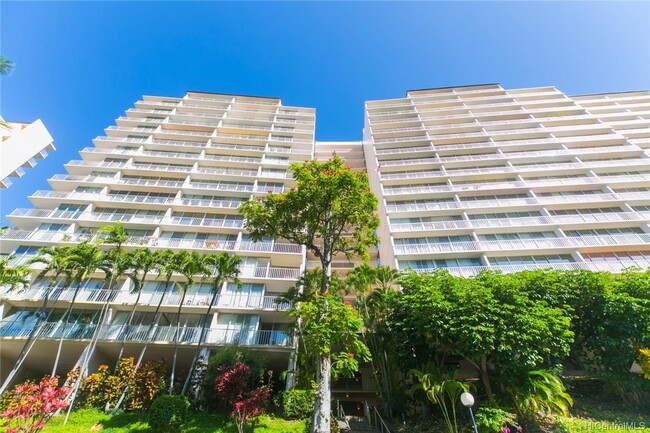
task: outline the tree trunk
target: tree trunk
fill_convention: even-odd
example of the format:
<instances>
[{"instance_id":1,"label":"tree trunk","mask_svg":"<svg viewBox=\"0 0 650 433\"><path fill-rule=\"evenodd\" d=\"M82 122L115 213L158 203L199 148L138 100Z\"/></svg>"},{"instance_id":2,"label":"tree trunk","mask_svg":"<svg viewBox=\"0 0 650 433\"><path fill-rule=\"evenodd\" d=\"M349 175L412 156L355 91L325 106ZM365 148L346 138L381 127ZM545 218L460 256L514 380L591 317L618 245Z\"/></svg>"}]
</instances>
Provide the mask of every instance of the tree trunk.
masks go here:
<instances>
[{"instance_id":1,"label":"tree trunk","mask_svg":"<svg viewBox=\"0 0 650 433\"><path fill-rule=\"evenodd\" d=\"M312 433L329 433L331 428L330 424L331 412L331 356L329 352L325 354L318 354L317 359L317 382L316 401L314 415L314 421L312 424ZM331 265L332 255L327 241L325 241L321 263L323 267L321 283L321 293L326 293L329 289L332 270ZM328 303L326 297L325 304L325 314L327 314Z\"/></svg>"},{"instance_id":2,"label":"tree trunk","mask_svg":"<svg viewBox=\"0 0 650 433\"><path fill-rule=\"evenodd\" d=\"M316 406L318 410L315 414L315 421L312 428L312 433L330 433L331 401L331 391L330 387L331 383L331 358L329 353L327 354L321 354L318 358L319 366L317 378L318 382L318 389L316 393L316 398L317 402Z\"/></svg>"},{"instance_id":3,"label":"tree trunk","mask_svg":"<svg viewBox=\"0 0 650 433\"><path fill-rule=\"evenodd\" d=\"M481 377L485 390L487 396L490 401L493 397L493 393L489 379L488 375L487 366L487 360L485 356L480 357L480 373Z\"/></svg>"},{"instance_id":4,"label":"tree trunk","mask_svg":"<svg viewBox=\"0 0 650 433\"><path fill-rule=\"evenodd\" d=\"M137 309L142 292L142 286L141 286L132 309L128 318L124 325L123 330L122 328L121 332L123 336L120 348L114 370L116 373L118 368L119 362L122 357L124 353L126 341L127 340L128 330L131 325Z\"/></svg>"},{"instance_id":5,"label":"tree trunk","mask_svg":"<svg viewBox=\"0 0 650 433\"><path fill-rule=\"evenodd\" d=\"M168 290L170 279L167 279L166 284L166 289L162 294L155 311L151 325L150 325L145 338L145 343L136 362L134 371L133 378L137 372L144 357L149 344L153 336L153 330L158 321L157 317L163 301L166 294ZM120 396L115 406L111 412L111 415L115 415L117 411L123 402L129 389L130 389L131 383L130 381L125 387Z\"/></svg>"},{"instance_id":6,"label":"tree trunk","mask_svg":"<svg viewBox=\"0 0 650 433\"><path fill-rule=\"evenodd\" d=\"M70 315L76 299L79 290L82 282L79 282L74 292L73 297L69 306L65 314L66 318L61 332L61 336L59 340L56 357L50 377L55 377L58 366L60 359L65 332L68 324Z\"/></svg>"},{"instance_id":7,"label":"tree trunk","mask_svg":"<svg viewBox=\"0 0 650 433\"><path fill-rule=\"evenodd\" d=\"M19 371L24 361L30 352L36 342L36 338L42 329L47 323L47 321L52 313L54 312L54 308L52 308L43 321L41 318L40 312L46 312L50 291L48 287L42 306L37 312L38 317L35 325L23 347L11 371L0 388L0 395L3 394L15 376Z\"/></svg>"},{"instance_id":8,"label":"tree trunk","mask_svg":"<svg viewBox=\"0 0 650 433\"><path fill-rule=\"evenodd\" d=\"M177 319L176 328L174 336L174 349L172 366L170 379L169 392L170 396L172 394L175 376L175 372L177 360L178 347L178 343L180 330L181 313L183 304L186 296L187 288L188 287L184 287L177 314Z\"/></svg>"},{"instance_id":9,"label":"tree trunk","mask_svg":"<svg viewBox=\"0 0 650 433\"><path fill-rule=\"evenodd\" d=\"M202 346L203 340L205 337L208 322L210 321L210 314L217 296L217 292L214 292L206 314L201 324L201 330L198 342L193 359L190 366L189 370L180 395L185 395L189 386L195 365L198 360Z\"/></svg>"},{"instance_id":10,"label":"tree trunk","mask_svg":"<svg viewBox=\"0 0 650 433\"><path fill-rule=\"evenodd\" d=\"M93 335L89 344L87 353L85 355L81 365L80 371L73 385L72 391L69 395L71 399L67 413L63 424L66 425L71 411L76 400L77 394L82 381L82 377L87 368L100 336L104 321L110 308L111 297L114 284L115 284L114 273L112 273L108 285L108 294L99 316L96 329L94 330Z\"/></svg>"}]
</instances>

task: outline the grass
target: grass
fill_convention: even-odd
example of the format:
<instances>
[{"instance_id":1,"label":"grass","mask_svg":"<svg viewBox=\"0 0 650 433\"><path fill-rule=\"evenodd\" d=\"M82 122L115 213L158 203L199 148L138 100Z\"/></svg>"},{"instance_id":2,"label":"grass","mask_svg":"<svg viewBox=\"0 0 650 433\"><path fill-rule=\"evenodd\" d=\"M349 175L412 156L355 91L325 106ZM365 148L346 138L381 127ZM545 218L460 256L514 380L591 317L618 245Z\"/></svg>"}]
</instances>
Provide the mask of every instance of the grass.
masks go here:
<instances>
[{"instance_id":1,"label":"grass","mask_svg":"<svg viewBox=\"0 0 650 433\"><path fill-rule=\"evenodd\" d=\"M619 433L623 431L633 431L639 433L650 433L650 418L644 409L636 409L620 406L612 402L605 402L602 400L584 398L576 400L571 416L562 419L564 425L568 433Z\"/></svg>"},{"instance_id":2,"label":"grass","mask_svg":"<svg viewBox=\"0 0 650 433\"><path fill-rule=\"evenodd\" d=\"M64 416L60 416L52 420L41 432L46 433L82 433L99 431L105 433L156 433L150 429L145 418L136 413L122 413L112 417L97 409L82 409L72 413L67 424L63 425ZM237 429L232 421L225 416L209 414L192 414L189 420L182 426L182 433L237 433ZM302 421L288 421L267 416L262 416L255 429L255 433L304 433L306 424Z\"/></svg>"}]
</instances>

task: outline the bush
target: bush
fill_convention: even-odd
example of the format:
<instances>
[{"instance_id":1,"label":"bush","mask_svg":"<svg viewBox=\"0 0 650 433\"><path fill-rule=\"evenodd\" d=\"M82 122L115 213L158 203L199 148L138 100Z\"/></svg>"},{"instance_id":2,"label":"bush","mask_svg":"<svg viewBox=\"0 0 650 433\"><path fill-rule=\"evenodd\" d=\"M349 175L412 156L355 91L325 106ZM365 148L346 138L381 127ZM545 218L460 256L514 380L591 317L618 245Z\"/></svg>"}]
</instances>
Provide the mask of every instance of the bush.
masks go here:
<instances>
[{"instance_id":1,"label":"bush","mask_svg":"<svg viewBox=\"0 0 650 433\"><path fill-rule=\"evenodd\" d=\"M247 380L246 389L253 389L257 387L261 384L264 374L264 367L263 362L259 357L252 354L248 351L235 347L228 347L219 350L214 355L210 357L208 366L205 375L205 379L202 387L203 391L205 407L213 409L219 406L219 399L216 394L215 385L217 378L223 374L224 369L219 367L225 367L225 369L231 369L238 364L244 364L250 368L250 373ZM225 412L229 412L231 408L229 406Z\"/></svg>"},{"instance_id":2,"label":"bush","mask_svg":"<svg viewBox=\"0 0 650 433\"><path fill-rule=\"evenodd\" d=\"M187 417L190 405L189 400L183 396L177 396L163 395L156 398L152 403L148 423L151 428L160 432L167 433L173 433L180 432L180 427Z\"/></svg>"},{"instance_id":3,"label":"bush","mask_svg":"<svg viewBox=\"0 0 650 433\"><path fill-rule=\"evenodd\" d=\"M512 430L510 431L517 431L518 424L516 415L508 412L499 408L498 407L480 407L476 413L476 421L479 431L487 433L501 433L506 426Z\"/></svg>"},{"instance_id":4,"label":"bush","mask_svg":"<svg viewBox=\"0 0 650 433\"><path fill-rule=\"evenodd\" d=\"M30 381L15 387L12 393L13 400L5 402L7 409L0 413L0 417L3 421L2 425L7 433L16 432L35 433L41 431L47 422L54 416L57 411L65 409L68 405L66 399L68 392L67 388L58 387L58 377L51 378L46 376L37 384Z\"/></svg>"},{"instance_id":5,"label":"bush","mask_svg":"<svg viewBox=\"0 0 650 433\"><path fill-rule=\"evenodd\" d=\"M308 419L311 415L314 409L315 396L313 390L290 390L288 391L284 391L281 396L281 401L283 417L290 419Z\"/></svg>"}]
</instances>

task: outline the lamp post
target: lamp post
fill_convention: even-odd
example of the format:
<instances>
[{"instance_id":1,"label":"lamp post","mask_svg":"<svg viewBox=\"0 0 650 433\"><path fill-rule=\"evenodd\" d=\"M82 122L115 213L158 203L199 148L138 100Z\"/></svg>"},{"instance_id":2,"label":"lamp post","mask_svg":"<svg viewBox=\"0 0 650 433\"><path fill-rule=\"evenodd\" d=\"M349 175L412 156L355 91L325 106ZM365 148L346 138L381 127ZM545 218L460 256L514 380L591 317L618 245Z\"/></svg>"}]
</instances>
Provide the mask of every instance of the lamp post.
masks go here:
<instances>
[{"instance_id":1,"label":"lamp post","mask_svg":"<svg viewBox=\"0 0 650 433\"><path fill-rule=\"evenodd\" d=\"M474 431L474 433L478 433L477 425L476 424L472 409L472 405L473 406L475 401L473 396L470 392L465 392L461 394L460 399L462 404L469 409L470 414L473 425Z\"/></svg>"}]
</instances>

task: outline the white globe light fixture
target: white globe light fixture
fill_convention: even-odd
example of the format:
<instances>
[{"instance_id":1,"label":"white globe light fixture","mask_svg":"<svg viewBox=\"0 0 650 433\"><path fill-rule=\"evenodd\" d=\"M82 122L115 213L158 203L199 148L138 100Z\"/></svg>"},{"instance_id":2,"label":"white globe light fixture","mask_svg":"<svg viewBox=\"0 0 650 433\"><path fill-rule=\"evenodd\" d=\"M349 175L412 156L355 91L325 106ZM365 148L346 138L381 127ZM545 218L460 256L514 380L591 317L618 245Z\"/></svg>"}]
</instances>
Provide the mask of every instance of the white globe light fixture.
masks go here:
<instances>
[{"instance_id":1,"label":"white globe light fixture","mask_svg":"<svg viewBox=\"0 0 650 433\"><path fill-rule=\"evenodd\" d=\"M477 425L476 424L473 413L472 408L475 402L474 396L470 393L469 392L465 392L461 394L460 399L462 404L469 409L470 414L474 430L474 433L478 433Z\"/></svg>"},{"instance_id":2,"label":"white globe light fixture","mask_svg":"<svg viewBox=\"0 0 650 433\"><path fill-rule=\"evenodd\" d=\"M460 395L461 403L466 407L471 408L474 404L475 400L472 394L468 392L465 392Z\"/></svg>"}]
</instances>

